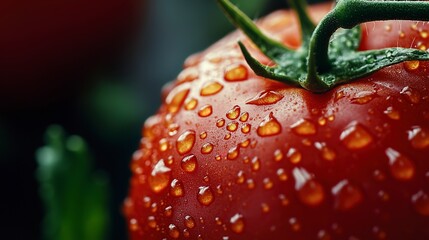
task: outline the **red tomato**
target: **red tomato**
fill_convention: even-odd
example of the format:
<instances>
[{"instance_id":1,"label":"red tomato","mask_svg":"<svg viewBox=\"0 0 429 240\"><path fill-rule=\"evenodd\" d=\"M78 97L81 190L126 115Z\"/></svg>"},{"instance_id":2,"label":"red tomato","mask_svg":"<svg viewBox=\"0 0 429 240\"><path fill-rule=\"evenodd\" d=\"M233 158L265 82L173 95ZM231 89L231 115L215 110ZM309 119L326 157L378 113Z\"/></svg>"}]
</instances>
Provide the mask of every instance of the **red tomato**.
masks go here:
<instances>
[{"instance_id":1,"label":"red tomato","mask_svg":"<svg viewBox=\"0 0 429 240\"><path fill-rule=\"evenodd\" d=\"M129 195L124 208L131 239L323 239L429 239L429 99L428 62L413 61L387 67L367 77L342 85L322 94L317 94L279 82L257 76L248 66L236 44L239 39L251 48L252 55L262 61L267 62L242 34L235 32L202 53L191 57L186 61L184 69L170 88L158 113L147 120L144 126L140 149L134 155L131 164L132 176ZM416 47L429 46L429 24L396 21L386 23L368 24L361 45L361 50L391 46ZM296 21L289 11L278 11L260 20L258 24L268 35L290 46L298 46ZM311 14L318 20L330 8L330 4L311 7Z\"/></svg>"},{"instance_id":2,"label":"red tomato","mask_svg":"<svg viewBox=\"0 0 429 240\"><path fill-rule=\"evenodd\" d=\"M57 1L53 0L36 1L14 0L8 0L0 2L0 33L0 93L2 105L15 102L20 103L32 104L40 99L48 99L54 95L60 96L71 87L75 87L79 81L89 70L100 66L105 59L115 54L129 36L137 22L140 9L140 1L134 0L98 0L88 1L80 0L76 1L66 0Z\"/></svg>"}]
</instances>

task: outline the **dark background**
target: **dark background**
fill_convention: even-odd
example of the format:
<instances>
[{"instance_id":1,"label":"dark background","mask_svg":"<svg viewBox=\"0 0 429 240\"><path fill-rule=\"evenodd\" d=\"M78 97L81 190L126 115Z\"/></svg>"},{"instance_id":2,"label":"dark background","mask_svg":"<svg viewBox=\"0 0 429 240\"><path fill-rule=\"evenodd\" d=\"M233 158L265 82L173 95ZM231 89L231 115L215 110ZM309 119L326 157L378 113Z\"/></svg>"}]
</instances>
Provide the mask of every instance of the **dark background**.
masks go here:
<instances>
[{"instance_id":1,"label":"dark background","mask_svg":"<svg viewBox=\"0 0 429 240\"><path fill-rule=\"evenodd\" d=\"M108 173L111 185L111 212L112 218L111 239L126 239L125 225L120 212L121 203L126 195L129 174L128 163L139 142L142 124L146 118L155 112L160 103L160 90L165 83L174 79L179 72L186 57L207 47L233 29L213 0L185 0L181 1L167 0L73 0L2 0L0 4L0 204L0 233L3 239L40 239L43 208L39 197L35 171L37 167L34 155L36 150L44 144L44 132L50 124L62 125L67 133L80 135L87 141L95 160L95 167ZM253 18L257 18L274 9L288 7L284 0L236 0L237 4Z\"/></svg>"}]
</instances>

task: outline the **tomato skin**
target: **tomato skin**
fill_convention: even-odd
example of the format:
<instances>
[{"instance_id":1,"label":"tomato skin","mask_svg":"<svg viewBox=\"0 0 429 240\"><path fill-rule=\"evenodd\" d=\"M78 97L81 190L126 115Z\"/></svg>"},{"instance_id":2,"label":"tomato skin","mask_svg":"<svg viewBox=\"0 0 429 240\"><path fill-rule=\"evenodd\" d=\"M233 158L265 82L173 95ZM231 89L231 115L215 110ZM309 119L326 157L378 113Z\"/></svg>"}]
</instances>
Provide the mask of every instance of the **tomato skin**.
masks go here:
<instances>
[{"instance_id":1,"label":"tomato skin","mask_svg":"<svg viewBox=\"0 0 429 240\"><path fill-rule=\"evenodd\" d=\"M233 239L429 239L429 161L429 83L427 79L427 63L404 63L388 67L360 80L342 85L322 94L316 94L255 75L245 62L236 43L239 38L251 49L253 55L265 63L269 62L239 33L233 33L204 52L193 56L185 62L185 68L172 86L166 88L164 102L157 114L146 121L140 148L134 155L131 164L133 175L130 182L130 190L124 209L129 227L130 239L198 239L221 239L225 237ZM258 23L268 34L291 46L297 43L296 32L290 13L281 11L268 16ZM364 36L361 48L368 48L380 32L368 31ZM328 4L311 9L314 16L321 16L328 8ZM190 155L195 155L196 165L188 165ZM199 195L208 186L212 194ZM213 149L207 154L207 144L212 144ZM282 31L277 31L278 24L285 24ZM177 195L177 186L184 191ZM240 118L248 112L248 118ZM189 216L194 224L189 224ZM191 100L197 100L196 106Z\"/></svg>"}]
</instances>

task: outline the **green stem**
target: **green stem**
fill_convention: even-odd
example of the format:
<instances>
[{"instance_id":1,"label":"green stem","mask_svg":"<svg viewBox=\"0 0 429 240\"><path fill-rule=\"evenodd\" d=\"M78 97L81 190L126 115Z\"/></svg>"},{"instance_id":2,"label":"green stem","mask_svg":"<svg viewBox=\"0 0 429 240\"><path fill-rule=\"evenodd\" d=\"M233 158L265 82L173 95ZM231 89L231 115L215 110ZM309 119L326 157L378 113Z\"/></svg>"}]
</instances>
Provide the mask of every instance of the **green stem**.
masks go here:
<instances>
[{"instance_id":1,"label":"green stem","mask_svg":"<svg viewBox=\"0 0 429 240\"><path fill-rule=\"evenodd\" d=\"M337 29L342 28L350 29L361 23L385 20L408 20L429 21L429 4L418 1L385 1L363 0L339 0L335 8L329 13L323 19L316 28L311 37L308 62L309 73L314 71L322 73L330 70L330 60L328 56L330 37L334 34Z\"/></svg>"}]
</instances>

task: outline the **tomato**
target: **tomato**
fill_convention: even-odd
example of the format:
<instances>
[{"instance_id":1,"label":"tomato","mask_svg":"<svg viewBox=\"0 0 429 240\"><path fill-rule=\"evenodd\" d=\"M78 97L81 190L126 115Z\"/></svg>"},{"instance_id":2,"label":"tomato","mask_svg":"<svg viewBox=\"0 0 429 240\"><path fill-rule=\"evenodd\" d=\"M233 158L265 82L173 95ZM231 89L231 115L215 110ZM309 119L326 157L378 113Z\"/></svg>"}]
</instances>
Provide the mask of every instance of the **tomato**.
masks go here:
<instances>
[{"instance_id":1,"label":"tomato","mask_svg":"<svg viewBox=\"0 0 429 240\"><path fill-rule=\"evenodd\" d=\"M237 40L241 40L255 58L266 64L271 63L242 33L234 32L205 51L187 59L183 70L172 85L164 89L163 103L158 112L145 122L140 147L133 156L131 164L132 175L129 194L123 205L131 239L336 239L429 239L429 98L428 63L423 61L409 61L384 68L366 77L337 86L323 93L316 93L267 78L256 75L246 62L237 44ZM415 47L429 46L429 24L398 21L363 25L363 37L359 48L362 50L392 46ZM288 46L299 46L295 15L288 11L277 11L258 21L257 25L269 36ZM317 21L327 12L331 3L310 7L310 13Z\"/></svg>"},{"instance_id":2,"label":"tomato","mask_svg":"<svg viewBox=\"0 0 429 240\"><path fill-rule=\"evenodd\" d=\"M118 54L119 50L130 36L137 24L141 4L137 0L77 1L52 1L25 1L8 0L0 2L0 14L2 18L0 25L1 36L0 41L0 92L2 105L6 106L12 103L19 105L27 104L32 105L38 101L42 103L48 101L55 96L61 96L82 83L83 78L96 67L107 63L106 59Z\"/></svg>"}]
</instances>

